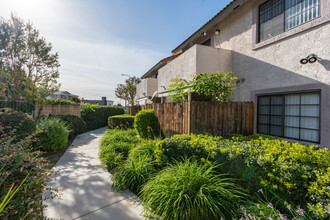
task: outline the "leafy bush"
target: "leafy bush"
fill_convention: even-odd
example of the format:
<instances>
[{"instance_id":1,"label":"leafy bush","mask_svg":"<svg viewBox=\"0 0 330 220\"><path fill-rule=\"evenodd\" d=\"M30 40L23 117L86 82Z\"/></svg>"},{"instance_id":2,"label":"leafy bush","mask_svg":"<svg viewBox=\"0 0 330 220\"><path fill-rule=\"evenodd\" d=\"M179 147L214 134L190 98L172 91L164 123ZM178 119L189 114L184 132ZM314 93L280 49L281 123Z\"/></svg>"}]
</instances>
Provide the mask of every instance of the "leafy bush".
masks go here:
<instances>
[{"instance_id":1,"label":"leafy bush","mask_svg":"<svg viewBox=\"0 0 330 220\"><path fill-rule=\"evenodd\" d=\"M20 140L26 137L34 132L36 128L36 124L35 121L24 113L13 110L15 109L5 108L1 108L0 111L0 136L6 135L15 136L16 136L16 140Z\"/></svg>"},{"instance_id":2,"label":"leafy bush","mask_svg":"<svg viewBox=\"0 0 330 220\"><path fill-rule=\"evenodd\" d=\"M70 131L70 138L71 138L78 135L83 133L87 131L87 126L85 122L82 118L72 115L58 115L54 117L56 117L59 118L66 123L67 126Z\"/></svg>"},{"instance_id":3,"label":"leafy bush","mask_svg":"<svg viewBox=\"0 0 330 220\"><path fill-rule=\"evenodd\" d=\"M134 116L123 114L125 115L121 115L111 116L108 118L108 127L111 129L117 128L120 129L124 129L133 128L134 120Z\"/></svg>"},{"instance_id":4,"label":"leafy bush","mask_svg":"<svg viewBox=\"0 0 330 220\"><path fill-rule=\"evenodd\" d=\"M157 131L157 118L153 111L154 110L142 110L135 115L134 126L137 132L140 136L141 138L148 139L152 139L157 135L155 135Z\"/></svg>"},{"instance_id":5,"label":"leafy bush","mask_svg":"<svg viewBox=\"0 0 330 220\"><path fill-rule=\"evenodd\" d=\"M81 104L81 118L86 122L88 130L92 130L107 126L109 116L124 114L124 110L122 107L112 106L101 106L84 103L85 104Z\"/></svg>"},{"instance_id":6,"label":"leafy bush","mask_svg":"<svg viewBox=\"0 0 330 220\"><path fill-rule=\"evenodd\" d=\"M121 164L126 160L131 149L133 149L140 141L135 131L131 129L120 131L115 129L113 130L107 130L101 139L99 157L102 162L107 168L110 172L112 170Z\"/></svg>"},{"instance_id":7,"label":"leafy bush","mask_svg":"<svg viewBox=\"0 0 330 220\"><path fill-rule=\"evenodd\" d=\"M135 193L139 192L141 186L148 181L151 176L157 171L151 158L147 156L141 156L137 158L131 158L131 157L123 164L117 168L113 176L113 180L114 182L113 186L119 189L128 189Z\"/></svg>"},{"instance_id":8,"label":"leafy bush","mask_svg":"<svg viewBox=\"0 0 330 220\"><path fill-rule=\"evenodd\" d=\"M215 137L204 135L196 135L193 134L189 135L176 135L171 138L167 138L161 141L157 145L156 153L157 161L161 164L170 163L174 161L177 161L185 157L194 157L197 159L207 160L211 156L215 155L217 146L217 141L220 137Z\"/></svg>"},{"instance_id":9,"label":"leafy bush","mask_svg":"<svg viewBox=\"0 0 330 220\"><path fill-rule=\"evenodd\" d=\"M234 167L241 167L238 169L227 169L231 173L245 181L249 186L264 187L277 192L284 200L293 202L295 204L300 204L303 208L308 206L311 210L313 209L325 216L330 216L330 210L327 211L321 207L330 204L330 151L311 145L309 146L298 143L293 143L276 139L259 137L259 139L253 138L250 141L240 142L240 137L230 140L220 140L218 143L218 151L215 156L215 160L220 163L230 164Z\"/></svg>"},{"instance_id":10,"label":"leafy bush","mask_svg":"<svg viewBox=\"0 0 330 220\"><path fill-rule=\"evenodd\" d=\"M144 185L141 192L141 196L145 209L146 213L154 216L158 216L162 219L218 219L222 218L229 219L235 215L235 210L238 206L238 202L244 195L243 191L230 179L215 173L213 165L201 165L194 161L186 160L171 166L161 171L157 175Z\"/></svg>"},{"instance_id":11,"label":"leafy bush","mask_svg":"<svg viewBox=\"0 0 330 220\"><path fill-rule=\"evenodd\" d=\"M24 180L24 182L9 202L2 212L0 212L0 219L23 219L26 215L26 219L43 219L42 213L44 207L42 203L42 193L46 190L51 190L53 196L54 190L55 189L47 188L47 181L52 173L47 169L48 165L45 160L38 156L38 152L31 152L30 141L29 137L24 141L13 143L9 137L0 139L0 201L4 201L3 200L13 183L15 188L20 185Z\"/></svg>"},{"instance_id":12,"label":"leafy bush","mask_svg":"<svg viewBox=\"0 0 330 220\"><path fill-rule=\"evenodd\" d=\"M68 141L69 131L67 127L63 121L59 118L53 117L45 117L40 120L37 126L37 130L38 130L35 136L34 143L34 147L36 147L46 151L56 151L61 148L65 147Z\"/></svg>"}]
</instances>

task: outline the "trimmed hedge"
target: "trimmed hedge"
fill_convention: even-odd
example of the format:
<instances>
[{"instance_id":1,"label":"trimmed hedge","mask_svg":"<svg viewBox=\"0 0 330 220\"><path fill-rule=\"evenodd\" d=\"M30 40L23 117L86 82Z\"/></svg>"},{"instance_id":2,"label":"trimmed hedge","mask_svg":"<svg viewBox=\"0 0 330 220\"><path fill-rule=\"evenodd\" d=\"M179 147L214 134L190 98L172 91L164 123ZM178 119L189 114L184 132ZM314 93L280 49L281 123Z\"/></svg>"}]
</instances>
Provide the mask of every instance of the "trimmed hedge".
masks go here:
<instances>
[{"instance_id":1,"label":"trimmed hedge","mask_svg":"<svg viewBox=\"0 0 330 220\"><path fill-rule=\"evenodd\" d=\"M118 129L126 129L133 128L134 120L134 116L129 115L126 114L122 115L110 116L108 119L108 127L111 129L117 128Z\"/></svg>"},{"instance_id":2,"label":"trimmed hedge","mask_svg":"<svg viewBox=\"0 0 330 220\"><path fill-rule=\"evenodd\" d=\"M14 109L8 108L1 108L0 111L0 136L7 135L12 136L16 136L15 140L20 140L31 134L35 131L36 127L36 122L30 117L25 114L26 113L15 111Z\"/></svg>"},{"instance_id":3,"label":"trimmed hedge","mask_svg":"<svg viewBox=\"0 0 330 220\"><path fill-rule=\"evenodd\" d=\"M152 109L150 110L144 110L140 111L135 115L134 126L137 132L140 136L142 138L147 139L151 139L155 138L157 131L157 118Z\"/></svg>"},{"instance_id":4,"label":"trimmed hedge","mask_svg":"<svg viewBox=\"0 0 330 220\"><path fill-rule=\"evenodd\" d=\"M101 106L84 103L85 104L81 104L81 118L85 121L87 126L87 130L94 130L103 127L107 126L109 116L124 114L124 110L122 107L112 106Z\"/></svg>"}]
</instances>

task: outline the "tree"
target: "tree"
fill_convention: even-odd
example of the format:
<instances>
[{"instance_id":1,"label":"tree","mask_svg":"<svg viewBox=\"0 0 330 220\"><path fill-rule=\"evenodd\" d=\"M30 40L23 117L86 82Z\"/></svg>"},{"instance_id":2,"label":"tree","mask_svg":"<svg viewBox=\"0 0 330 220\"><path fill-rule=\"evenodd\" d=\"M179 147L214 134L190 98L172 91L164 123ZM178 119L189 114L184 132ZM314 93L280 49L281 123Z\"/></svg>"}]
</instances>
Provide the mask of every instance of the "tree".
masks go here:
<instances>
[{"instance_id":1,"label":"tree","mask_svg":"<svg viewBox=\"0 0 330 220\"><path fill-rule=\"evenodd\" d=\"M173 102L180 102L184 101L188 99L188 95L191 91L200 95L202 94L207 96L212 97L213 101L216 101L220 103L228 103L230 100L230 96L233 95L233 90L235 89L237 77L230 76L235 74L231 72L223 73L217 72L213 74L207 73L202 73L198 75L193 75L190 81L186 82L178 77L171 80L172 84L169 87L169 95Z\"/></svg>"},{"instance_id":2,"label":"tree","mask_svg":"<svg viewBox=\"0 0 330 220\"><path fill-rule=\"evenodd\" d=\"M125 84L118 84L116 89L115 92L116 97L123 99L128 101L128 102L133 108L135 105L136 87L141 81L139 78L135 77L129 77L126 81L125 79Z\"/></svg>"},{"instance_id":3,"label":"tree","mask_svg":"<svg viewBox=\"0 0 330 220\"><path fill-rule=\"evenodd\" d=\"M10 19L6 20L1 17L0 20L0 95L7 99L12 99L16 100L23 99L30 101L34 101L38 98L43 98L59 90L60 84L56 81L59 77L58 69L60 65L58 59L58 53L52 53L52 45L46 42L45 38L39 36L39 31L30 23L26 23L21 19L12 14Z\"/></svg>"}]
</instances>

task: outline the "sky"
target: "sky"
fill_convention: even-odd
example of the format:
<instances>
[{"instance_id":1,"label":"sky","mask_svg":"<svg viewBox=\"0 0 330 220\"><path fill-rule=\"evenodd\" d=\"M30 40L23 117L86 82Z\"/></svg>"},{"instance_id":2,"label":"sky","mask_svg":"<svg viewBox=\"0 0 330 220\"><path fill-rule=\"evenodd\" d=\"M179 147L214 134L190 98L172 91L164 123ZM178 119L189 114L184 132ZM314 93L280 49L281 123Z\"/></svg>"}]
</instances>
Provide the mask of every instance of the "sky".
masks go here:
<instances>
[{"instance_id":1,"label":"sky","mask_svg":"<svg viewBox=\"0 0 330 220\"><path fill-rule=\"evenodd\" d=\"M0 0L0 16L8 20L12 12L25 21L30 21L40 31L40 35L53 45L53 52L58 52L61 66L59 69L60 75L61 90L65 90L77 95L86 99L100 99L105 96L109 99L121 104L125 102L115 97L115 89L119 83L123 83L127 77L121 74L140 77L160 60L171 55L171 51L198 29L230 2L229 0L110 0Z\"/></svg>"}]
</instances>

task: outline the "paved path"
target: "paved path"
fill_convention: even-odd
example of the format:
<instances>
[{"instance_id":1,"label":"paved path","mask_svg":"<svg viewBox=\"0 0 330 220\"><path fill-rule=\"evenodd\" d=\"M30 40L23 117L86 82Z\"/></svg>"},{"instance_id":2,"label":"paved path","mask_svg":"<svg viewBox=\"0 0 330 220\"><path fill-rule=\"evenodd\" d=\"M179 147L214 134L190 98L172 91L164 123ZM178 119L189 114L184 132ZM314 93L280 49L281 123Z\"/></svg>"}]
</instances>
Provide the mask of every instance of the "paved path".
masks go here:
<instances>
[{"instance_id":1,"label":"paved path","mask_svg":"<svg viewBox=\"0 0 330 220\"><path fill-rule=\"evenodd\" d=\"M51 178L49 186L58 188L61 198L49 199L43 202L49 207L45 210L45 216L49 218L83 220L81 219L96 220L109 220L114 219L123 220L142 219L141 213L143 209L138 204L136 196L132 193L127 191L118 193L115 189L111 189L111 184L110 175L105 169L100 166L100 160L98 159L99 143L101 137L106 129L104 128L82 134L76 137L72 144L60 159L55 169L61 169L56 177ZM49 192L44 192L45 197Z\"/></svg>"}]
</instances>

